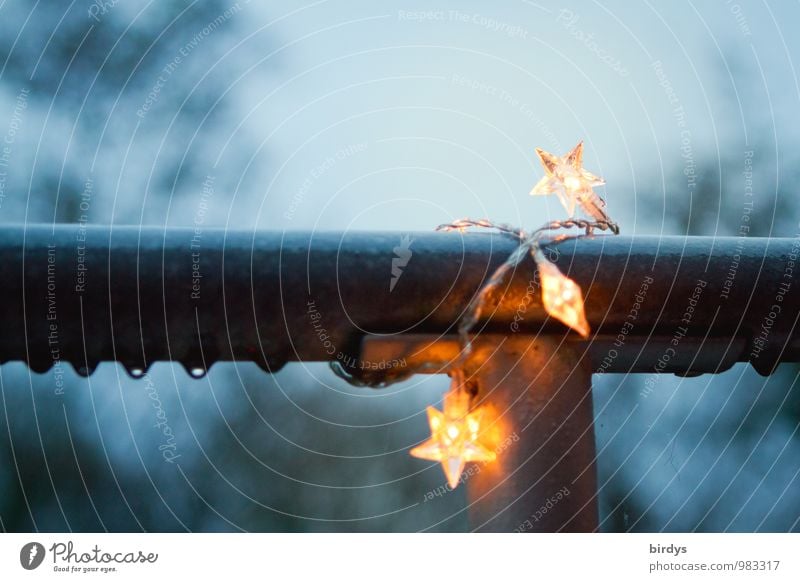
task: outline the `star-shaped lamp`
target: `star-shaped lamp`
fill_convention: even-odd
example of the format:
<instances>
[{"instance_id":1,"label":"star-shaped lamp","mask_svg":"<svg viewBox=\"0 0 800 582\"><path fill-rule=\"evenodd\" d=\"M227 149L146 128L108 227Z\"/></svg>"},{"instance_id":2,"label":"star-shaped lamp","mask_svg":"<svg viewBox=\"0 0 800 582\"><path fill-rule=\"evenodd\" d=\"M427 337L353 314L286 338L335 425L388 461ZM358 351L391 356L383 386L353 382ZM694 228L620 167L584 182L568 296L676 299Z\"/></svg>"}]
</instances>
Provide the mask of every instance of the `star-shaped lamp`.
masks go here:
<instances>
[{"instance_id":1,"label":"star-shaped lamp","mask_svg":"<svg viewBox=\"0 0 800 582\"><path fill-rule=\"evenodd\" d=\"M412 456L427 460L441 462L449 485L453 490L458 484L466 462L495 460L496 454L479 443L480 422L483 411L479 408L472 412L469 411L469 396L464 389L459 389L458 380L454 377L451 389L444 397L443 412L428 406L427 413L432 437L409 452Z\"/></svg>"},{"instance_id":2,"label":"star-shaped lamp","mask_svg":"<svg viewBox=\"0 0 800 582\"><path fill-rule=\"evenodd\" d=\"M597 220L608 221L609 219L604 209L606 203L593 191L593 187L605 184L603 179L585 170L582 166L583 142L579 142L572 151L561 158L536 147L536 152L545 171L545 175L530 192L531 195L546 195L555 193L571 218L574 216L576 205L580 206L586 213Z\"/></svg>"},{"instance_id":3,"label":"star-shaped lamp","mask_svg":"<svg viewBox=\"0 0 800 582\"><path fill-rule=\"evenodd\" d=\"M589 337L590 328L585 316L584 303L580 286L574 281L562 273L555 264L546 259L542 252L538 251L533 255L538 268L541 284L543 305L547 313L579 333L582 337Z\"/></svg>"}]
</instances>

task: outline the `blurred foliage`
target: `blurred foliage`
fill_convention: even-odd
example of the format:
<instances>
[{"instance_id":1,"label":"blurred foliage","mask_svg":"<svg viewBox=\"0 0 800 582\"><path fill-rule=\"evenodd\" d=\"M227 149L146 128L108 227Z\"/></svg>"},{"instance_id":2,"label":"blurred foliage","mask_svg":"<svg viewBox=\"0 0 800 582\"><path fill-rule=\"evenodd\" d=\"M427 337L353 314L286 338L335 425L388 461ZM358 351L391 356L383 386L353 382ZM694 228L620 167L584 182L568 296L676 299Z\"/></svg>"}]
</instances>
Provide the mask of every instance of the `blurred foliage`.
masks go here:
<instances>
[{"instance_id":1,"label":"blurred foliage","mask_svg":"<svg viewBox=\"0 0 800 582\"><path fill-rule=\"evenodd\" d=\"M0 528L5 531L234 531L309 531L466 530L464 490L442 493L443 475L437 466L407 458L407 448L425 438L424 406L436 402L447 381L426 380L375 396L338 384L327 386L306 370L291 366L273 377L244 366L217 366L205 380L193 380L178 366L156 365L150 372L179 444L180 463L165 462L151 402L139 381L130 380L118 365L104 364L88 381L69 372L64 398L53 398L53 372L36 376L17 363L0 367ZM22 87L31 88L31 104L51 125L39 136L31 133L27 149L43 156L29 176L21 176L16 185L31 190L30 200L20 199L12 216L33 221L77 221L80 211L77 202L96 152L109 164L119 162L133 137L153 141L143 150L161 148L161 130L170 125L166 146L159 150L152 180L121 178L121 220L139 224L145 186L160 220L173 196L197 190L209 167L209 145L227 139L236 102L227 99L210 109L257 54L238 54L208 77L210 66L246 33L248 17L230 19L165 82L157 105L142 119L135 115L163 70L192 38L233 5L220 0L120 1L92 17L93 2L7 0L0 11L0 88L13 96ZM669 378L631 421L630 414L639 403L640 379L604 377L595 389L598 413L600 500L604 531L737 528L789 528L800 503L783 489L795 483L796 447L785 439L800 423L800 391L797 387L798 366L783 366L769 384L738 367L714 380L681 381ZM665 191L644 195L651 207L664 210L671 234L737 235L742 216L742 158L725 153L720 161L697 157L697 185L689 195L682 165L670 169ZM776 165L763 130L754 133L754 170L760 177L758 203L752 214L749 236L795 236L797 172L770 178ZM661 412L673 416L657 436L649 434L650 423ZM719 471L698 483L691 480L719 461ZM318 419L336 417L337 411L347 411L334 427ZM204 142L187 147L200 127ZM97 211L91 219L107 223L110 217ZM781 160L781 168L797 167L791 160ZM271 39L258 40L265 54ZM749 502L745 516L735 512Z\"/></svg>"}]
</instances>

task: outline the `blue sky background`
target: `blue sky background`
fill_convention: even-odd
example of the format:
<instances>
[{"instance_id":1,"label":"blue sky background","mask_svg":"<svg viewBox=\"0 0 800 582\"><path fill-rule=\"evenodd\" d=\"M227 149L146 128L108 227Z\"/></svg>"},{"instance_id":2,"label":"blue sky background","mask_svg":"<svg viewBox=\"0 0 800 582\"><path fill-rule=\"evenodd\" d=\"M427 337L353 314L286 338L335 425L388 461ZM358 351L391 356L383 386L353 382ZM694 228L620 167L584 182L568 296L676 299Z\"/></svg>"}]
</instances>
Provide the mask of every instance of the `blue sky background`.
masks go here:
<instances>
[{"instance_id":1,"label":"blue sky background","mask_svg":"<svg viewBox=\"0 0 800 582\"><path fill-rule=\"evenodd\" d=\"M100 12L94 4L0 0L0 139L15 127L0 223L74 221L87 178L94 182L89 219L91 223L192 225L197 217L204 180L213 175L215 186L203 224L237 229L370 230L423 231L465 215L533 227L564 214L556 199L527 196L542 174L534 147L562 154L584 140L586 168L604 177L608 210L626 234L737 234L742 213L745 159L752 151L757 235L797 236L799 84L795 68L800 41L794 31L800 5L774 2L471 2L150 2L122 0ZM439 402L447 378L420 377L380 393L343 386L322 364L293 364L270 378L248 364L218 365L202 381L189 378L181 367L158 363L150 372L183 451L180 466L162 462L147 392L116 365L104 364L88 381L70 373L64 400L52 399L52 374L36 375L16 362L0 368L8 442L2 445L0 515L6 529L211 529L309 530L466 529L463 490L426 504L422 498L445 481L438 467L407 457L407 448L425 437L424 406ZM767 382L743 365L727 373L691 379L660 376L656 392L641 398L642 376L595 378L602 526L607 530L798 530L798 451L796 367L787 367Z\"/></svg>"}]
</instances>

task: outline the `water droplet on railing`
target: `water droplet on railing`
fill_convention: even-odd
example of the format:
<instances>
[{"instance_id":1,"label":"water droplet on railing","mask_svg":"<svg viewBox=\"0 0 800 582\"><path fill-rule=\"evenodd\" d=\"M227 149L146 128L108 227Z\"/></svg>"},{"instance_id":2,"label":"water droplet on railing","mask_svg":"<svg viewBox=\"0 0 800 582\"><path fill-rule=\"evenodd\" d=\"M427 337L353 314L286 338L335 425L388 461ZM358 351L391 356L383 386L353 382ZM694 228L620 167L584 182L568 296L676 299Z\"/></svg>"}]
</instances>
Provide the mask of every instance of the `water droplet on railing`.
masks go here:
<instances>
[{"instance_id":1,"label":"water droplet on railing","mask_svg":"<svg viewBox=\"0 0 800 582\"><path fill-rule=\"evenodd\" d=\"M83 377L87 377L89 376L94 372L95 368L94 366L87 366L83 365L85 366L79 366L76 370L77 374Z\"/></svg>"},{"instance_id":2,"label":"water droplet on railing","mask_svg":"<svg viewBox=\"0 0 800 582\"><path fill-rule=\"evenodd\" d=\"M206 375L207 371L205 368L199 367L192 367L189 372L192 377L197 379L202 378Z\"/></svg>"},{"instance_id":3,"label":"water droplet on railing","mask_svg":"<svg viewBox=\"0 0 800 582\"><path fill-rule=\"evenodd\" d=\"M143 376L144 374L144 370L138 367L134 367L129 369L129 374L135 378L139 378Z\"/></svg>"}]
</instances>

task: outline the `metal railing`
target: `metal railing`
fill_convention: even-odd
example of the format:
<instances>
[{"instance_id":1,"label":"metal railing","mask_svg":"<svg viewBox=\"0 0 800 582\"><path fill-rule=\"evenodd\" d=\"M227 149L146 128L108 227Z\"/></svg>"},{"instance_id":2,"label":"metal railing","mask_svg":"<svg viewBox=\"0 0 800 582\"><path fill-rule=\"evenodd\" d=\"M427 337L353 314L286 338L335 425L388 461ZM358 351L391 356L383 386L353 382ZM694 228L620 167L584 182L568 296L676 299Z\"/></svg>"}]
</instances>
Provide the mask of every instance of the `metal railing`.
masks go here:
<instances>
[{"instance_id":1,"label":"metal railing","mask_svg":"<svg viewBox=\"0 0 800 582\"><path fill-rule=\"evenodd\" d=\"M518 244L508 238L492 234L360 232L328 233L63 226L4 227L0 232L2 282L0 362L23 360L38 372L68 361L82 374L88 374L102 361L119 361L136 377L155 361L177 361L198 376L216 361L252 361L273 372L289 361L338 361L358 380L375 384L428 365L427 372L444 372L459 352L455 327L473 295ZM724 371L736 362L750 362L761 374L768 374L781 362L800 362L798 268L799 241L787 239L623 236L597 235L543 245L549 259L582 287L591 334L585 341L548 316L542 306L533 263L522 262L487 308L474 333L477 349L471 372L481 386L481 397L504 413L504 436L528 433L500 457L503 461L469 479L470 513L475 529L511 530L563 485L572 492L530 530L593 530L597 521L591 399L591 373L660 372L687 375Z\"/></svg>"}]
</instances>

